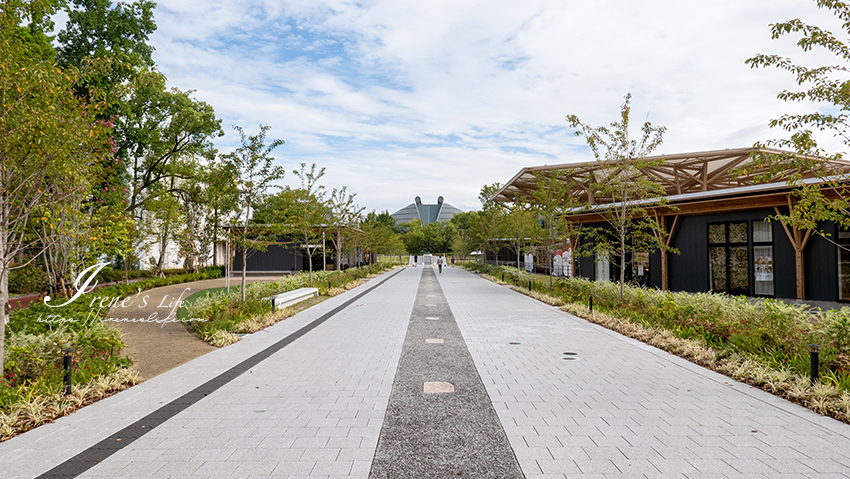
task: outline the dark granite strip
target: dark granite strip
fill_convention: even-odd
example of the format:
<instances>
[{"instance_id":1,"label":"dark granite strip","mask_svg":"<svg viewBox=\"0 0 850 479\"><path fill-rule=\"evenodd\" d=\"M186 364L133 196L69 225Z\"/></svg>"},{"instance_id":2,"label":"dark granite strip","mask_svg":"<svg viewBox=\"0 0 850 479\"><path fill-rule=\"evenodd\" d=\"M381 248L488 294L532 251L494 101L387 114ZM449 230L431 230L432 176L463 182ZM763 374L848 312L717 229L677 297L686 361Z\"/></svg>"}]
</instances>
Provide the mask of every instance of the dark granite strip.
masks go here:
<instances>
[{"instance_id":1,"label":"dark granite strip","mask_svg":"<svg viewBox=\"0 0 850 479\"><path fill-rule=\"evenodd\" d=\"M359 294L274 344L237 364L231 368L164 406L154 411L138 421L113 434L39 476L43 478L76 477L165 422L258 364L283 348L306 334L384 283L400 272L400 269L376 285Z\"/></svg>"},{"instance_id":2,"label":"dark granite strip","mask_svg":"<svg viewBox=\"0 0 850 479\"><path fill-rule=\"evenodd\" d=\"M370 475L374 479L471 477L476 478L524 478L522 472L432 268L425 268L422 277L406 336ZM455 393L424 394L423 383L436 381L452 383ZM428 344L425 339L445 339L444 344ZM436 322L425 318L440 317Z\"/></svg>"}]
</instances>

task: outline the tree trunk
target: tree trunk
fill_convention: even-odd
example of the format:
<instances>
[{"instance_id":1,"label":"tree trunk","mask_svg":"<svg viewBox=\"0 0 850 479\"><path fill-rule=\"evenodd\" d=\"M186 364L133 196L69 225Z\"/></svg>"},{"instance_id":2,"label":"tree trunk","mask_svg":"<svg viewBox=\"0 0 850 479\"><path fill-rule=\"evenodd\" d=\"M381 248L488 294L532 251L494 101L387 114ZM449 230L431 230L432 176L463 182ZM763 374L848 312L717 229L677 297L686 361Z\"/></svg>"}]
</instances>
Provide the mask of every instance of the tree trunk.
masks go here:
<instances>
[{"instance_id":1,"label":"tree trunk","mask_svg":"<svg viewBox=\"0 0 850 479\"><path fill-rule=\"evenodd\" d=\"M247 248L243 246L242 251L242 263L243 263L242 267L241 288L241 299L244 304L245 298L246 281L247 273Z\"/></svg>"},{"instance_id":2,"label":"tree trunk","mask_svg":"<svg viewBox=\"0 0 850 479\"><path fill-rule=\"evenodd\" d=\"M6 312L6 306L9 300L8 283L8 268L12 260L7 255L7 230L0 225L0 256L0 281L0 377L4 372L4 360L5 326L8 319Z\"/></svg>"},{"instance_id":3,"label":"tree trunk","mask_svg":"<svg viewBox=\"0 0 850 479\"><path fill-rule=\"evenodd\" d=\"M620 253L621 257L620 264L620 302L622 303L624 299L624 288L625 276L626 258L625 235L625 230L621 228L620 249Z\"/></svg>"},{"instance_id":4,"label":"tree trunk","mask_svg":"<svg viewBox=\"0 0 850 479\"><path fill-rule=\"evenodd\" d=\"M336 252L335 257L335 270L339 272L341 265L341 259L340 257L342 253L342 242L341 244L342 238L341 234L338 230L337 235L337 240L335 244L335 248Z\"/></svg>"},{"instance_id":5,"label":"tree trunk","mask_svg":"<svg viewBox=\"0 0 850 479\"><path fill-rule=\"evenodd\" d=\"M307 248L308 254L308 260L309 280L309 287L313 287L312 272L312 255L310 252L309 247L309 243Z\"/></svg>"},{"instance_id":6,"label":"tree trunk","mask_svg":"<svg viewBox=\"0 0 850 479\"><path fill-rule=\"evenodd\" d=\"M798 249L795 248L796 279L796 291L798 300L805 300L805 284L804 261L804 256L802 248Z\"/></svg>"}]
</instances>

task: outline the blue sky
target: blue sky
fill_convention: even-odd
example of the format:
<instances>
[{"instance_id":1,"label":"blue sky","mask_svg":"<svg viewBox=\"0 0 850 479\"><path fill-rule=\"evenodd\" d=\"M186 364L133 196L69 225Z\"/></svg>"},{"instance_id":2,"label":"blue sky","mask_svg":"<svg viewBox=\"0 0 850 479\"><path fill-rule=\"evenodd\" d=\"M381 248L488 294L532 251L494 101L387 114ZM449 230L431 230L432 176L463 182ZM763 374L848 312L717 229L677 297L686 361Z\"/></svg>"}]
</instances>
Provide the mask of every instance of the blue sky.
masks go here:
<instances>
[{"instance_id":1,"label":"blue sky","mask_svg":"<svg viewBox=\"0 0 850 479\"><path fill-rule=\"evenodd\" d=\"M160 0L156 10L158 29L151 40L156 49L153 57L173 87L195 90L194 96L213 105L228 134L215 142L222 153L238 146L233 124L253 134L261 123L272 126L270 136L286 140L275 158L290 171L303 161L328 168L324 183L329 189L345 186L367 210L398 210L420 195L427 204L442 195L448 203L465 210L479 207L477 196L482 185L508 181L520 168L532 165L589 161L593 157L580 138L574 137L563 118L570 113L595 126L614 121L625 93L633 93L633 125L648 119L669 128L659 154L741 147L782 135L767 128L767 122L783 113L812 110L812 105L788 105L775 98L780 89L794 89L793 77L781 71L748 69L743 60L757 53L776 53L817 64L835 61L822 53L801 54L791 39L771 40L768 24L797 17L838 30L840 25L808 0L682 2L673 0L525 1L232 1ZM841 150L842 144L828 137L824 139L833 150Z\"/></svg>"}]
</instances>

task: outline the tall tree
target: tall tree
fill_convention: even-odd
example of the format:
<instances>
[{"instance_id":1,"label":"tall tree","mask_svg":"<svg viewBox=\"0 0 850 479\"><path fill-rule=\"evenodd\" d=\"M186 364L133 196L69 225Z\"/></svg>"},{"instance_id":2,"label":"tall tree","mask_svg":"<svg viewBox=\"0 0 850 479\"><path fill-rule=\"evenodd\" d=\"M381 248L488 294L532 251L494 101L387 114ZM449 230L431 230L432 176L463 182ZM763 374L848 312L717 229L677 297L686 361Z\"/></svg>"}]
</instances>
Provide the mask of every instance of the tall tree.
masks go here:
<instances>
[{"instance_id":1,"label":"tall tree","mask_svg":"<svg viewBox=\"0 0 850 479\"><path fill-rule=\"evenodd\" d=\"M124 161L131 176L129 199L127 210L132 212L143 206L149 197L147 190L165 178L173 176L183 179L191 178L173 166L177 160L192 157L214 158L215 152L211 139L222 135L221 120L216 118L213 108L205 102L193 99L188 92L166 88L164 76L157 73L143 73L133 80L133 95L122 104L116 126L118 147L117 156Z\"/></svg>"},{"instance_id":2,"label":"tall tree","mask_svg":"<svg viewBox=\"0 0 850 479\"><path fill-rule=\"evenodd\" d=\"M569 238L575 237L576 229L573 223L565 218L568 214L573 213L583 206L579 199L571 193L575 190L575 183L567 178L571 178L569 174L560 175L556 172L539 172L535 174L535 188L525 200L536 217L542 220L542 227L537 228L542 252L546 259L549 273L549 286L552 287L553 257L558 245L563 246Z\"/></svg>"},{"instance_id":3,"label":"tall tree","mask_svg":"<svg viewBox=\"0 0 850 479\"><path fill-rule=\"evenodd\" d=\"M231 217L238 207L238 194L234 171L232 171L232 165L219 158L208 163L201 179L204 184L204 202L207 207L207 214L205 222L213 244L213 264L218 266L219 233L222 225L222 218Z\"/></svg>"},{"instance_id":4,"label":"tall tree","mask_svg":"<svg viewBox=\"0 0 850 479\"><path fill-rule=\"evenodd\" d=\"M149 37L156 29L153 13L155 2L147 0L114 3L110 0L71 0L67 7L68 21L57 37L59 45L57 59L61 67L80 67L94 60L103 61L109 66L77 85L78 94L88 99L96 94L103 95L107 102L107 107L99 112L100 118L110 118L120 112L119 102L124 93L122 85L131 81L140 72L152 69L155 64L152 58L153 47L148 44Z\"/></svg>"},{"instance_id":5,"label":"tall tree","mask_svg":"<svg viewBox=\"0 0 850 479\"><path fill-rule=\"evenodd\" d=\"M493 195L501 188L499 182L483 186L479 194L479 200L482 204L482 208L472 219L468 233L472 239L475 246L485 252L491 252L496 256L502 245L501 239L504 234L504 224L503 219L504 213L497 203L492 200Z\"/></svg>"},{"instance_id":6,"label":"tall tree","mask_svg":"<svg viewBox=\"0 0 850 479\"><path fill-rule=\"evenodd\" d=\"M512 203L504 205L506 212L503 221L503 226L506 238L510 238L511 248L516 255L516 266L519 271L521 258L527 247L531 236L533 236L537 227L536 218L531 205L527 198L521 197L514 197Z\"/></svg>"},{"instance_id":7,"label":"tall tree","mask_svg":"<svg viewBox=\"0 0 850 479\"><path fill-rule=\"evenodd\" d=\"M234 176L238 198L238 214L234 219L235 228L230 230L230 235L234 244L242 254L242 280L241 284L242 300L244 302L247 273L247 258L255 251L265 251L272 240L276 238L277 234L258 228L251 228L251 215L253 210L267 195L270 188L277 187L274 183L284 177L285 171L283 167L276 165L272 153L275 149L284 144L284 140L276 139L266 145L266 136L270 126L260 125L260 130L256 135L248 136L240 126L234 126L240 137L241 146L231 153L222 156Z\"/></svg>"},{"instance_id":8,"label":"tall tree","mask_svg":"<svg viewBox=\"0 0 850 479\"><path fill-rule=\"evenodd\" d=\"M286 220L286 226L302 244L307 256L309 276L309 284L312 288L313 257L318 249L317 244L322 235L327 222L328 212L328 207L325 197L325 187L318 182L325 175L325 168L317 169L317 165L313 163L308 170L306 163L301 163L299 169L292 171L300 179L301 187L294 191L294 201Z\"/></svg>"},{"instance_id":9,"label":"tall tree","mask_svg":"<svg viewBox=\"0 0 850 479\"><path fill-rule=\"evenodd\" d=\"M788 184L795 187L788 199L788 212L775 208L776 216L782 223L796 252L797 298L805 299L804 251L813 232L827 239L830 235L820 228L824 221L832 222L845 229L850 229L850 169L838 169L830 160L842 160L842 152L829 153L818 145L815 131L828 132L843 140L845 145L850 145L850 116L850 81L846 78L850 69L850 45L828 30L794 19L770 25L772 39L778 39L786 35L800 35L797 45L805 52L818 48L833 53L838 61L832 65L808 67L778 55L759 54L745 61L752 68L778 68L790 72L803 89L798 91L782 90L777 97L785 102L808 101L824 105L819 111L800 114L786 114L769 122L770 128L779 128L791 134L789 138L756 143L757 149L768 145L793 150L788 154L761 154L753 157L753 168L764 168L764 173L757 176L755 181L770 182L779 177L788 177ZM850 4L837 0L814 0L818 7L830 11L842 22L843 33L850 34ZM804 182L804 176L819 178L819 183Z\"/></svg>"},{"instance_id":10,"label":"tall tree","mask_svg":"<svg viewBox=\"0 0 850 479\"><path fill-rule=\"evenodd\" d=\"M355 219L363 209L355 206L354 200L355 194L347 194L347 187L344 186L338 190L335 188L332 192L329 198L328 211L328 229L332 236L332 242L335 252L335 270L339 270L341 265L342 243L347 232L350 232L354 224Z\"/></svg>"},{"instance_id":11,"label":"tall tree","mask_svg":"<svg viewBox=\"0 0 850 479\"><path fill-rule=\"evenodd\" d=\"M619 121L613 122L608 126L593 127L581 122L576 115L567 115L567 122L575 129L576 136L584 136L600 166L589 183L597 204L594 208L610 227L611 231L595 228L587 230L593 237L593 252L599 258L619 258L620 300L623 300L626 268L629 254L636 252L650 252L660 249L671 249L659 239L663 236L658 223L649 215L649 206L666 206L666 193L661 184L642 172L644 168L661 166L665 160L646 160L647 156L661 144L667 127L653 125L647 120L641 127L641 136L637 139L630 137L631 94L627 94L621 107Z\"/></svg>"},{"instance_id":12,"label":"tall tree","mask_svg":"<svg viewBox=\"0 0 850 479\"><path fill-rule=\"evenodd\" d=\"M109 125L94 121L94 108L74 97L71 91L80 75L73 69L61 71L48 61L26 55L28 48L17 33L19 27L27 21L29 3L10 1L0 5L0 372L2 367L4 329L8 314L8 276L18 253L31 248L42 250L45 246L30 234L32 224L41 220L32 216L39 211L66 202L72 192L85 192L98 176L101 162L110 152Z\"/></svg>"}]
</instances>

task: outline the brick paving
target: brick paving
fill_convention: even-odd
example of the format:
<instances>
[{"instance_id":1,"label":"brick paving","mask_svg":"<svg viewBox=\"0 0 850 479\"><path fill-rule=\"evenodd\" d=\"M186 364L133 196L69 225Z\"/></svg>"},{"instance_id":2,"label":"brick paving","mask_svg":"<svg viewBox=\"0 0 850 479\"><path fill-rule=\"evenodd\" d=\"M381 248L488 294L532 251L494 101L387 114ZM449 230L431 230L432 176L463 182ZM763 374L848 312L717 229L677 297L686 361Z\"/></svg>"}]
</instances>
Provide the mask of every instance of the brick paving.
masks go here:
<instances>
[{"instance_id":1,"label":"brick paving","mask_svg":"<svg viewBox=\"0 0 850 479\"><path fill-rule=\"evenodd\" d=\"M621 477L658 478L850 478L850 426L816 414L804 408L568 314L466 272L449 268L438 278L526 478L598 478Z\"/></svg>"},{"instance_id":2,"label":"brick paving","mask_svg":"<svg viewBox=\"0 0 850 479\"><path fill-rule=\"evenodd\" d=\"M827 478L850 477L850 427L570 315L456 268L444 268L436 277L515 456L526 478ZM85 472L81 477L325 477L368 477L381 431L423 268L407 268L383 283L388 275L318 305L272 327L171 370L144 383L0 445L0 475L5 478L28 478L40 475L291 334L369 288L377 288L298 339ZM452 347L452 336L445 343L434 347Z\"/></svg>"}]
</instances>

